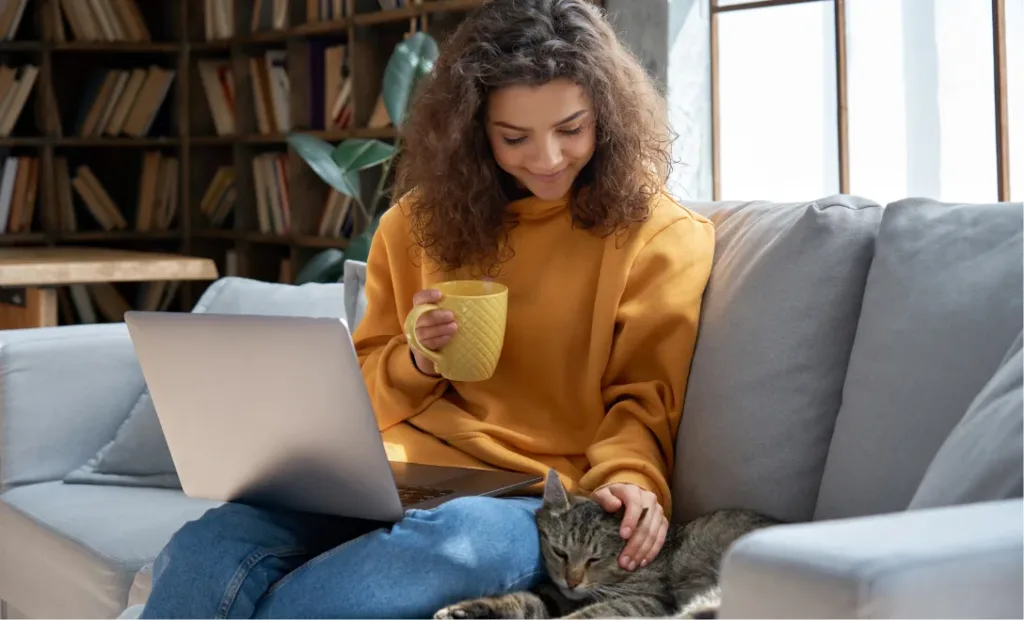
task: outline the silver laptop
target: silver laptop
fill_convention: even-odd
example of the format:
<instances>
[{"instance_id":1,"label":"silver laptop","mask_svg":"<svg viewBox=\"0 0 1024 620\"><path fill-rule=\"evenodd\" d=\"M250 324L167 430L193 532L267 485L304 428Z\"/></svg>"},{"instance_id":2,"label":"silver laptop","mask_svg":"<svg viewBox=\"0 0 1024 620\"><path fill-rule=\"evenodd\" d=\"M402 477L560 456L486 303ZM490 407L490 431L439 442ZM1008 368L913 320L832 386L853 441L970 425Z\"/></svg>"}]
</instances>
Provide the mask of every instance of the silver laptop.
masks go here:
<instances>
[{"instance_id":1,"label":"silver laptop","mask_svg":"<svg viewBox=\"0 0 1024 620\"><path fill-rule=\"evenodd\" d=\"M458 497L503 494L541 481L541 475L389 462L362 376L349 330L343 319L128 311L125 320L185 495L193 497L391 522L399 520L407 508L429 508Z\"/></svg>"}]
</instances>

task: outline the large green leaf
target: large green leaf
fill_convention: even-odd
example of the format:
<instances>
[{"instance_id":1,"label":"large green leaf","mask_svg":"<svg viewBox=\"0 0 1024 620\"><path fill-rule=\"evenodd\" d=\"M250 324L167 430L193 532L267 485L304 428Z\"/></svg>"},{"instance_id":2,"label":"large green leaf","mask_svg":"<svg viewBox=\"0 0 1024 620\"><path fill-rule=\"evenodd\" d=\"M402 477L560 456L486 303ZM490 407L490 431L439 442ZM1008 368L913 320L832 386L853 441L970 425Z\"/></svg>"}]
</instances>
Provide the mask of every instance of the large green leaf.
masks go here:
<instances>
[{"instance_id":1,"label":"large green leaf","mask_svg":"<svg viewBox=\"0 0 1024 620\"><path fill-rule=\"evenodd\" d=\"M395 152L394 146L378 140L354 139L349 139L337 144L332 155L334 161L343 172L353 172L377 166L392 157Z\"/></svg>"},{"instance_id":2,"label":"large green leaf","mask_svg":"<svg viewBox=\"0 0 1024 620\"><path fill-rule=\"evenodd\" d=\"M358 175L353 172L346 173L333 159L334 147L325 141L307 134L295 133L287 135L287 141L318 176L333 188L345 195L361 200L361 196Z\"/></svg>"},{"instance_id":3,"label":"large green leaf","mask_svg":"<svg viewBox=\"0 0 1024 620\"><path fill-rule=\"evenodd\" d=\"M438 56L438 44L428 33L416 32L397 45L386 66L383 81L383 96L386 109L393 123L396 127L402 124L415 86L419 79L429 74Z\"/></svg>"}]
</instances>

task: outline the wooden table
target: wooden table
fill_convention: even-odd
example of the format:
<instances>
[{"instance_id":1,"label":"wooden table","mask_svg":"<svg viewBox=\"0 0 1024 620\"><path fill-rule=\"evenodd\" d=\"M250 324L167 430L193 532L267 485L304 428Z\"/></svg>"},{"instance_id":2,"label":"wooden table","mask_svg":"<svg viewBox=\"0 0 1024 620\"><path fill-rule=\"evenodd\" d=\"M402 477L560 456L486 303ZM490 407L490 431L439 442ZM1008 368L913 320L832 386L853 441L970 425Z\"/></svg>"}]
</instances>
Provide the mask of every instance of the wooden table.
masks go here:
<instances>
[{"instance_id":1,"label":"wooden table","mask_svg":"<svg viewBox=\"0 0 1024 620\"><path fill-rule=\"evenodd\" d=\"M164 253L129 251L104 248L64 247L20 247L16 248L0 248L0 330L7 329L52 326L58 325L57 287L75 284L114 282L175 281L180 280L212 280L218 277L217 267L211 259Z\"/></svg>"}]
</instances>

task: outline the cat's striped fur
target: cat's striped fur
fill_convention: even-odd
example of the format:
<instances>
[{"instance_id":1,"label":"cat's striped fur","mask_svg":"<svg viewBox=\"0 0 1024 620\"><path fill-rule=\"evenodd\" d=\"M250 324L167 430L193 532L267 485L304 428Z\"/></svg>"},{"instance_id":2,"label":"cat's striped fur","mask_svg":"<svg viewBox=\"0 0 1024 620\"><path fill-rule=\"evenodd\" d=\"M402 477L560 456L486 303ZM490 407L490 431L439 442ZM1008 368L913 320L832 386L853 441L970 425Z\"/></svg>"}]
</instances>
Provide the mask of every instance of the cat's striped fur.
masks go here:
<instances>
[{"instance_id":1,"label":"cat's striped fur","mask_svg":"<svg viewBox=\"0 0 1024 620\"><path fill-rule=\"evenodd\" d=\"M717 582L720 562L727 548L741 536L758 528L778 524L776 520L749 510L733 509L715 511L687 523L671 525L663 548L653 562L630 573L618 566L618 557L625 544L618 531L623 512L609 513L590 499L567 494L557 475L551 472L546 480L543 507L536 513L542 552L550 580L533 590L460 602L436 612L435 618L549 618L666 617L707 618L716 616L720 600ZM571 589L566 583L579 582Z\"/></svg>"}]
</instances>

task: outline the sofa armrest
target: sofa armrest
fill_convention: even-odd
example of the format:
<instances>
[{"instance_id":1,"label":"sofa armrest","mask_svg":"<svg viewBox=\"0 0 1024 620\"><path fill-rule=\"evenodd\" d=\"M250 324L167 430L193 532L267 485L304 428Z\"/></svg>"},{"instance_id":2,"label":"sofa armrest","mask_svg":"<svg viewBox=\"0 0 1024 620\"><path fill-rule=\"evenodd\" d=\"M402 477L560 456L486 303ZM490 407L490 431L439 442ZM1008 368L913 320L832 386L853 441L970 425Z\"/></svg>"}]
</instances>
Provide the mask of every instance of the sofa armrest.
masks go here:
<instances>
[{"instance_id":1,"label":"sofa armrest","mask_svg":"<svg viewBox=\"0 0 1024 620\"><path fill-rule=\"evenodd\" d=\"M111 439L144 389L145 382L124 323L111 323L0 331L0 492L15 486L59 479L88 460Z\"/></svg>"},{"instance_id":2,"label":"sofa armrest","mask_svg":"<svg viewBox=\"0 0 1024 620\"><path fill-rule=\"evenodd\" d=\"M774 527L742 537L727 553L721 566L722 618L756 617L761 618L1021 618L1024 613L1024 538L1022 500L1010 500Z\"/></svg>"}]
</instances>

